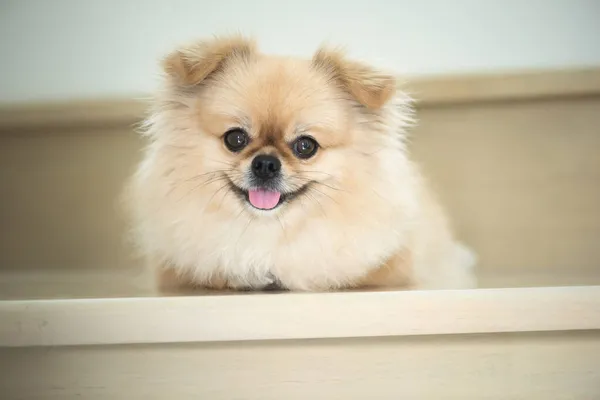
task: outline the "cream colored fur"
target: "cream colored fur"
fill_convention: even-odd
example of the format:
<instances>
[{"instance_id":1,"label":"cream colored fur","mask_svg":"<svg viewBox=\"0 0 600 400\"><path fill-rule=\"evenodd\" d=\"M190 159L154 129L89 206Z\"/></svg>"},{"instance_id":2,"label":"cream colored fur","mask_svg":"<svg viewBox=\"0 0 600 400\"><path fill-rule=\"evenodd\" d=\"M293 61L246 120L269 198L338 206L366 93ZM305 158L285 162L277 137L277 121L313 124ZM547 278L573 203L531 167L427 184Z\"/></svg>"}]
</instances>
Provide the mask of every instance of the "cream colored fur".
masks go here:
<instances>
[{"instance_id":1,"label":"cream colored fur","mask_svg":"<svg viewBox=\"0 0 600 400\"><path fill-rule=\"evenodd\" d=\"M454 240L443 210L429 191L414 162L410 160L405 140L412 114L410 98L396 91L395 79L368 66L346 59L342 53L322 48L311 61L261 54L252 41L237 36L203 41L182 48L165 58L165 87L157 96L145 132L149 145L129 187L128 198L136 242L153 267L176 274L181 284L213 288L260 289L275 282L288 289L314 291L357 287L446 288L473 287L474 281L471 269L473 261L466 250ZM309 192L271 211L255 210L233 192L227 181L244 188L252 155L265 152L278 155L282 160L286 190L294 190L312 180ZM290 155L288 143L300 134L310 134L322 145L314 157L303 162ZM244 128L253 138L253 149L233 155L223 144L223 134L232 127Z\"/></svg>"}]
</instances>

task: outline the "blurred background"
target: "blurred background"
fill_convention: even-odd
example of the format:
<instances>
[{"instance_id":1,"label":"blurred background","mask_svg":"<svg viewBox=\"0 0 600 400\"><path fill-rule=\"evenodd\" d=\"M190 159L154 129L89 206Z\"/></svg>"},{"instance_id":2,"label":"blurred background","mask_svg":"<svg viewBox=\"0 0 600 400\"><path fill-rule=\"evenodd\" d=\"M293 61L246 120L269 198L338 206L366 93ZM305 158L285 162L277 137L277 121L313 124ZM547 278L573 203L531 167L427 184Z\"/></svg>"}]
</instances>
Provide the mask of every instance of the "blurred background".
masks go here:
<instances>
[{"instance_id":1,"label":"blurred background","mask_svg":"<svg viewBox=\"0 0 600 400\"><path fill-rule=\"evenodd\" d=\"M175 46L193 39L220 33L239 32L256 36L264 51L309 56L320 43L329 42L345 46L352 55L411 76L593 66L600 65L600 52L598 48L600 5L596 0L459 0L383 1L351 2L306 0L302 1L184 0L169 1L117 0L95 1L61 0L2 0L0 4L0 49L2 56L2 73L0 77L0 102L41 101L122 96L149 92L156 86L157 60Z\"/></svg>"},{"instance_id":2,"label":"blurred background","mask_svg":"<svg viewBox=\"0 0 600 400\"><path fill-rule=\"evenodd\" d=\"M257 37L263 51L309 57L321 42L344 45L352 56L396 71L418 102L419 124L412 134L413 150L450 210L459 236L477 251L485 285L498 286L588 283L599 275L600 243L600 129L600 2L595 0L452 0L342 2L338 1L155 1L1 0L0 9L0 290L15 296L70 295L72 290L92 291L88 274L93 274L95 287L105 282L115 291L129 291L128 280L114 278L139 265L125 243L117 197L143 145L132 128L145 111L142 100L158 85L158 59L179 44L215 34L239 32ZM64 289L60 282L74 283Z\"/></svg>"}]
</instances>

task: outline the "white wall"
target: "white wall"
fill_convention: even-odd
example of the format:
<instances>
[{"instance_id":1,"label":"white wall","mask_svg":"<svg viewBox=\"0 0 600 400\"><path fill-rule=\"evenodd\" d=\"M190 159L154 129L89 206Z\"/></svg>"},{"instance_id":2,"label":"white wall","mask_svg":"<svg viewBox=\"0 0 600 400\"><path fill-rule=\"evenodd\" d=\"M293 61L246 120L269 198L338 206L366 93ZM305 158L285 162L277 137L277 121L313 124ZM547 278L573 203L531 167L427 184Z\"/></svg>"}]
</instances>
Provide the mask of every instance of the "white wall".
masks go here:
<instances>
[{"instance_id":1,"label":"white wall","mask_svg":"<svg viewBox=\"0 0 600 400\"><path fill-rule=\"evenodd\" d=\"M348 0L344 1L300 0L291 1L277 0L180 0L0 0L0 102L59 99L106 96L128 96L149 92L157 83L157 59L177 43L217 33L236 31L256 35L264 50L308 56L323 40L345 45L353 55L407 74L441 74L470 71L600 65L600 0L396 0Z\"/></svg>"}]
</instances>

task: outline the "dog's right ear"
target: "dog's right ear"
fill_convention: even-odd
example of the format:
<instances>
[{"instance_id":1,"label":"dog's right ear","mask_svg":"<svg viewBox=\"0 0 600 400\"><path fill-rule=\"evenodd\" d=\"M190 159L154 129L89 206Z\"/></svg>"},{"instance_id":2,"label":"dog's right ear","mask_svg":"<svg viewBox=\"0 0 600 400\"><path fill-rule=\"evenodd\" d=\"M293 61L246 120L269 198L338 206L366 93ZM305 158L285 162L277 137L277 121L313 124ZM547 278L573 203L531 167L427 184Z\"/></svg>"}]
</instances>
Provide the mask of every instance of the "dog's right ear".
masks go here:
<instances>
[{"instance_id":1,"label":"dog's right ear","mask_svg":"<svg viewBox=\"0 0 600 400\"><path fill-rule=\"evenodd\" d=\"M181 48L168 55L163 61L162 66L167 75L173 80L175 84L185 86L193 86L198 84L204 80L210 75L223 67L225 63L233 59L247 59L256 53L256 46L254 41L240 36L231 36L227 37L217 37L213 39L199 42Z\"/></svg>"}]
</instances>

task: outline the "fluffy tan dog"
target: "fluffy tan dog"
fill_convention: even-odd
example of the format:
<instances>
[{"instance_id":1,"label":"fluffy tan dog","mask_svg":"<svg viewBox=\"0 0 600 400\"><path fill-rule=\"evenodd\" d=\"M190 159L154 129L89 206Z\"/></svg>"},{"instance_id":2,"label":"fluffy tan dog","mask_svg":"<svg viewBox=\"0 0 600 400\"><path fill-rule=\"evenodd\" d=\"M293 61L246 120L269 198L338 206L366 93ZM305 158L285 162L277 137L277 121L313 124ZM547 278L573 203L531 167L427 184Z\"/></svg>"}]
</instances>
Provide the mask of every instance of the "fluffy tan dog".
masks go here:
<instances>
[{"instance_id":1,"label":"fluffy tan dog","mask_svg":"<svg viewBox=\"0 0 600 400\"><path fill-rule=\"evenodd\" d=\"M144 134L150 142L131 183L129 201L137 244L153 266L178 277L180 283L212 288L253 289L279 288L293 290L316 291L362 287L435 288L460 288L473 286L470 254L452 238L444 212L428 191L414 163L409 158L404 140L411 116L410 100L398 91L394 77L347 58L339 51L322 49L308 60L262 54L251 40L236 36L205 40L179 49L164 59L165 86L157 96Z\"/></svg>"}]
</instances>

